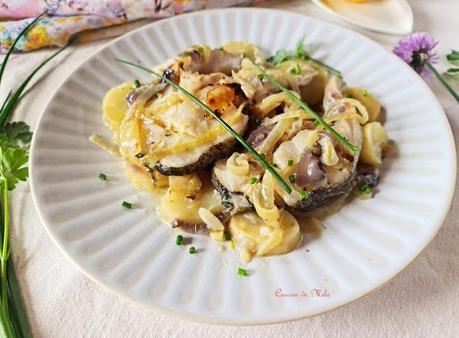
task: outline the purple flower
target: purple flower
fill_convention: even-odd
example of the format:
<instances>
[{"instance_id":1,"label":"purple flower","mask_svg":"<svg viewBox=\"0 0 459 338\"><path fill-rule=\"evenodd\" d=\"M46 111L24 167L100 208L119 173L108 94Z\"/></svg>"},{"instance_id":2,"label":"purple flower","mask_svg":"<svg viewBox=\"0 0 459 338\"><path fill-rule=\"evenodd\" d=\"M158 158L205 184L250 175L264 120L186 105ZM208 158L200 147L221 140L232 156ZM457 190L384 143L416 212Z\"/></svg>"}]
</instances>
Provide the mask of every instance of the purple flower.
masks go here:
<instances>
[{"instance_id":1,"label":"purple flower","mask_svg":"<svg viewBox=\"0 0 459 338\"><path fill-rule=\"evenodd\" d=\"M400 40L393 50L393 52L407 63L418 73L422 76L430 75L430 71L427 69L426 64L428 62L432 64L437 62L438 58L436 54L433 50L436 47L438 43L429 33L423 32L416 32Z\"/></svg>"}]
</instances>

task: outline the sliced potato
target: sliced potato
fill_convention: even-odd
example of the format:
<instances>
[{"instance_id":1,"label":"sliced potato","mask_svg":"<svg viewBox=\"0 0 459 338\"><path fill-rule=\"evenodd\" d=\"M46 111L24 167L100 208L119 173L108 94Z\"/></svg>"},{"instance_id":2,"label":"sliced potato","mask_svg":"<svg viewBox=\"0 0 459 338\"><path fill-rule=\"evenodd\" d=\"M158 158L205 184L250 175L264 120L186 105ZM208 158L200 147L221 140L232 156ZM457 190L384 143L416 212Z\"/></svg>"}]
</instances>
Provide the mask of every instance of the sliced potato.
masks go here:
<instances>
[{"instance_id":1,"label":"sliced potato","mask_svg":"<svg viewBox=\"0 0 459 338\"><path fill-rule=\"evenodd\" d=\"M370 93L366 89L355 87L347 87L343 95L351 97L359 101L364 105L368 112L369 117L368 122L373 122L378 120L381 110L381 105L377 99Z\"/></svg>"},{"instance_id":2,"label":"sliced potato","mask_svg":"<svg viewBox=\"0 0 459 338\"><path fill-rule=\"evenodd\" d=\"M112 131L117 132L119 129L121 123L124 118L127 111L128 107L126 100L126 96L133 90L133 85L130 81L122 84L116 87L111 88L106 94L104 98L102 107L103 111L103 119L106 124Z\"/></svg>"},{"instance_id":3,"label":"sliced potato","mask_svg":"<svg viewBox=\"0 0 459 338\"><path fill-rule=\"evenodd\" d=\"M188 174L190 175L178 176L169 176L169 186L172 191L176 192L180 192L188 196L196 196L202 188L202 182L197 174Z\"/></svg>"},{"instance_id":4,"label":"sliced potato","mask_svg":"<svg viewBox=\"0 0 459 338\"><path fill-rule=\"evenodd\" d=\"M387 133L381 123L377 122L371 122L363 127L363 143L360 158L361 162L370 165L380 165L382 162L382 150L387 144L389 140Z\"/></svg>"},{"instance_id":5,"label":"sliced potato","mask_svg":"<svg viewBox=\"0 0 459 338\"><path fill-rule=\"evenodd\" d=\"M153 191L153 180L151 174L147 170L147 168L131 162L126 162L125 171L129 182L137 188L142 190L149 191Z\"/></svg>"},{"instance_id":6,"label":"sliced potato","mask_svg":"<svg viewBox=\"0 0 459 338\"><path fill-rule=\"evenodd\" d=\"M161 218L167 223L172 224L175 220L179 220L186 221L192 223L202 223L201 219L199 216L198 212L200 205L194 199L190 198L185 194L181 192L173 191L169 189L161 198L158 208L158 212Z\"/></svg>"},{"instance_id":7,"label":"sliced potato","mask_svg":"<svg viewBox=\"0 0 459 338\"><path fill-rule=\"evenodd\" d=\"M249 212L238 214L233 216L230 222L230 229L234 243L240 252L244 260L254 255L263 256L286 253L296 247L301 237L300 227L295 218L285 210L282 210L279 220L279 226L275 228L267 224L254 212Z\"/></svg>"},{"instance_id":8,"label":"sliced potato","mask_svg":"<svg viewBox=\"0 0 459 338\"><path fill-rule=\"evenodd\" d=\"M150 192L161 188L167 187L168 183L168 177L161 175L158 171L151 172L144 166L136 163L130 162L126 162L125 170L128 178L129 182L137 188L143 190Z\"/></svg>"}]
</instances>

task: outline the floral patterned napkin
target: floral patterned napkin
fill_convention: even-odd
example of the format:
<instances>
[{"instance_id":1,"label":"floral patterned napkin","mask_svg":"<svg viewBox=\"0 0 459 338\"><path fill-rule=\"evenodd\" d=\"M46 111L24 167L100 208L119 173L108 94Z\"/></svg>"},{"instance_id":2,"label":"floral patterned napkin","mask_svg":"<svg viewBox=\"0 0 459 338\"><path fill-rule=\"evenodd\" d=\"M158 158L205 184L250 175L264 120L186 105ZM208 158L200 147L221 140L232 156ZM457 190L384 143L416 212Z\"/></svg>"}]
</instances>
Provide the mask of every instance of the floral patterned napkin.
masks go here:
<instances>
[{"instance_id":1,"label":"floral patterned napkin","mask_svg":"<svg viewBox=\"0 0 459 338\"><path fill-rule=\"evenodd\" d=\"M202 9L246 5L257 3L264 0L0 0L0 17L7 21L0 22L0 52L5 53L8 48L21 30L35 17L46 11L48 16L39 21L17 45L17 51L27 51L43 47L57 45L62 47L71 37L80 32L88 32L98 28L116 25L140 19L148 18L155 19L172 16L186 12Z\"/></svg>"}]
</instances>

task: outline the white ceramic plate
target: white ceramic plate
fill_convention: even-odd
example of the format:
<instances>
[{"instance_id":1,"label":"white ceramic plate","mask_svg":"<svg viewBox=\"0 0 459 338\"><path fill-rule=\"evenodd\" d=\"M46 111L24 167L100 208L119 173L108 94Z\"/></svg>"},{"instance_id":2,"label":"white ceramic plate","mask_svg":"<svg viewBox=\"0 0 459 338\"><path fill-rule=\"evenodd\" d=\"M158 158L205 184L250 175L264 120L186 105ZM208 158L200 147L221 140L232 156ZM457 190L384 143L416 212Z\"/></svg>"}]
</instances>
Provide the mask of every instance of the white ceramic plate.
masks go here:
<instances>
[{"instance_id":1,"label":"white ceramic plate","mask_svg":"<svg viewBox=\"0 0 459 338\"><path fill-rule=\"evenodd\" d=\"M413 14L410 6L407 0L371 0L361 3L353 3L348 0L312 0L316 5L329 13L353 24L367 29L379 32L399 35L403 35L411 33L413 28Z\"/></svg>"},{"instance_id":2,"label":"white ceramic plate","mask_svg":"<svg viewBox=\"0 0 459 338\"><path fill-rule=\"evenodd\" d=\"M296 319L328 311L363 296L391 279L412 261L433 237L441 225L449 207L455 182L455 151L451 131L440 105L423 81L407 66L376 43L356 33L307 17L280 11L253 9L229 9L189 14L151 24L115 41L83 63L58 89L42 116L34 138L31 157L31 182L33 197L42 220L50 235L65 254L92 279L130 299L156 309L200 321L236 324L268 323ZM149 197L129 186L123 172L122 163L89 142L88 137L94 133L110 136L101 119L101 100L108 89L128 79L143 78L145 74L114 61L118 58L137 60L146 65L153 66L180 52L189 45L201 43L217 46L231 40L247 40L273 52L280 48L292 48L304 34L314 56L342 71L348 83L367 88L379 98L388 111L387 131L398 144L399 157L391 162L375 198L367 201L356 200L325 221L326 229L320 237L306 236L300 248L286 255L254 260L247 266L250 277L239 277L235 271L241 265L235 251L218 252L219 244L205 237L194 236L193 244L202 251L193 256L175 245L176 232L159 220ZM121 207L122 200L134 202L134 210L126 210ZM102 182L97 177L100 172L108 174L110 181ZM316 296L314 289L321 289L322 297Z\"/></svg>"}]
</instances>

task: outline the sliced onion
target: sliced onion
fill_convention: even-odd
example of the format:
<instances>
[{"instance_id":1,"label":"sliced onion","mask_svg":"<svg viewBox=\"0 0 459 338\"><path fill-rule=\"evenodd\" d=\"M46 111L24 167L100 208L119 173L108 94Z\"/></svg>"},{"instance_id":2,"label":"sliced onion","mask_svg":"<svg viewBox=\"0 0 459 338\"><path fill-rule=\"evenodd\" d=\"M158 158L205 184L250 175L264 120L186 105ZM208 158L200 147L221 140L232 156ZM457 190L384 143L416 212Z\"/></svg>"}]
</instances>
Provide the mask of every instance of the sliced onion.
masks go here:
<instances>
[{"instance_id":1,"label":"sliced onion","mask_svg":"<svg viewBox=\"0 0 459 338\"><path fill-rule=\"evenodd\" d=\"M278 227L279 211L277 207L274 202L274 181L272 175L269 173L265 173L262 183L256 184L253 190L251 199L257 213L266 223L273 226Z\"/></svg>"},{"instance_id":2,"label":"sliced onion","mask_svg":"<svg viewBox=\"0 0 459 338\"><path fill-rule=\"evenodd\" d=\"M272 130L263 141L258 150L263 153L266 154L271 153L274 149L277 143L282 137L292 122L292 120L282 120L276 124Z\"/></svg>"},{"instance_id":3,"label":"sliced onion","mask_svg":"<svg viewBox=\"0 0 459 338\"><path fill-rule=\"evenodd\" d=\"M250 168L248 160L248 156L245 154L233 153L226 163L227 167L233 174L241 176L248 176Z\"/></svg>"},{"instance_id":4,"label":"sliced onion","mask_svg":"<svg viewBox=\"0 0 459 338\"><path fill-rule=\"evenodd\" d=\"M332 141L330 137L328 135L324 134L323 134L321 139L319 141L320 144L322 149L320 158L322 163L328 166L332 166L337 164L339 160L339 159Z\"/></svg>"},{"instance_id":5,"label":"sliced onion","mask_svg":"<svg viewBox=\"0 0 459 338\"><path fill-rule=\"evenodd\" d=\"M202 220L212 232L217 231L223 231L225 228L222 222L211 212L208 209L200 207L198 212L200 217Z\"/></svg>"}]
</instances>

